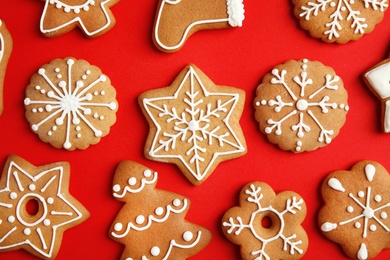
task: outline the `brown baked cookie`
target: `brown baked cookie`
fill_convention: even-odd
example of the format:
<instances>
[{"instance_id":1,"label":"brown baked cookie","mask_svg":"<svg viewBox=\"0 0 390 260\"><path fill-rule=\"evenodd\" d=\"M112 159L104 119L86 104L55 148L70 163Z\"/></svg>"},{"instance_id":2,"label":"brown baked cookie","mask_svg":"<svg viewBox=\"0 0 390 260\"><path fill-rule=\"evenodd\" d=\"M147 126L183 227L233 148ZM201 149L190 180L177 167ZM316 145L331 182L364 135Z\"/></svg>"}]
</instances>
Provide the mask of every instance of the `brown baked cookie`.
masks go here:
<instances>
[{"instance_id":1,"label":"brown baked cookie","mask_svg":"<svg viewBox=\"0 0 390 260\"><path fill-rule=\"evenodd\" d=\"M3 105L3 94L4 80L7 66L9 58L11 54L13 46L13 43L11 35L7 29L5 24L0 18L0 115L2 114L4 106Z\"/></svg>"},{"instance_id":2,"label":"brown baked cookie","mask_svg":"<svg viewBox=\"0 0 390 260\"><path fill-rule=\"evenodd\" d=\"M302 28L309 31L312 37L317 38L321 38L324 42L333 43L331 42L342 43L346 43L351 40L358 40L365 34L372 32L377 23L382 21L384 13L387 9L389 4L388 0L292 0L295 6L294 13L299 20Z\"/></svg>"},{"instance_id":3,"label":"brown baked cookie","mask_svg":"<svg viewBox=\"0 0 390 260\"><path fill-rule=\"evenodd\" d=\"M382 131L386 133L390 133L390 58L389 58L379 63L367 71L364 75L364 79L366 83L372 92L380 99L381 105Z\"/></svg>"},{"instance_id":4,"label":"brown baked cookie","mask_svg":"<svg viewBox=\"0 0 390 260\"><path fill-rule=\"evenodd\" d=\"M222 219L222 229L224 234L231 242L240 246L242 259L248 260L257 259L300 259L305 253L308 247L308 238L306 233L301 225L306 215L306 206L304 201L297 193L290 191L286 191L276 194L268 184L260 182L253 182L246 185L241 191L239 199L240 206L233 207L226 212Z\"/></svg>"},{"instance_id":5,"label":"brown baked cookie","mask_svg":"<svg viewBox=\"0 0 390 260\"><path fill-rule=\"evenodd\" d=\"M45 259L55 259L61 245L64 231L81 223L89 217L89 213L68 191L70 175L70 167L68 163L64 162L54 163L36 167L23 159L15 155L10 155L5 165L0 181L0 251L9 251L23 249L36 256ZM27 206L31 203L37 205L36 209Z\"/></svg>"},{"instance_id":6,"label":"brown baked cookie","mask_svg":"<svg viewBox=\"0 0 390 260\"><path fill-rule=\"evenodd\" d=\"M116 91L107 76L103 74L99 68L90 64L84 60L77 60L73 58L66 58L64 59L56 59L47 64L43 65L31 78L30 83L26 89L26 96L24 103L26 111L25 115L33 131L37 133L42 141L50 143L54 148L63 148L67 150L86 149L89 145L98 143L102 137L107 135L111 126L115 123L118 106L116 99Z\"/></svg>"},{"instance_id":7,"label":"brown baked cookie","mask_svg":"<svg viewBox=\"0 0 390 260\"><path fill-rule=\"evenodd\" d=\"M46 2L40 21L40 30L45 37L58 37L70 31L76 27L80 28L86 36L91 38L99 36L105 33L113 27L116 21L110 9L114 5L120 1L118 0L41 0Z\"/></svg>"},{"instance_id":8,"label":"brown baked cookie","mask_svg":"<svg viewBox=\"0 0 390 260\"><path fill-rule=\"evenodd\" d=\"M378 163L373 161L362 161L355 164L350 171L336 171L327 176L323 182L321 191L324 202L324 206L320 209L318 220L323 234L329 239L341 245L346 255L352 259L371 259L378 255L382 249L390 247L390 238L389 234L390 230L390 177L385 168Z\"/></svg>"},{"instance_id":9,"label":"brown baked cookie","mask_svg":"<svg viewBox=\"0 0 390 260\"><path fill-rule=\"evenodd\" d=\"M241 27L244 19L244 9L243 0L217 0L213 1L207 0L160 0L157 9L153 32L153 40L157 48L164 52L175 52L182 48L186 40L194 33L201 30L216 29L234 27Z\"/></svg>"},{"instance_id":10,"label":"brown baked cookie","mask_svg":"<svg viewBox=\"0 0 390 260\"><path fill-rule=\"evenodd\" d=\"M306 151L311 151L329 144L338 134L345 121L347 112L349 109L347 102L347 93L343 86L341 78L337 76L332 68L325 66L320 62L304 59L299 61L291 60L281 65L276 66L272 71L264 76L261 84L258 86L254 103L256 110L255 117L259 124L260 129L267 137L270 142L276 144L283 150L289 150L296 153Z\"/></svg>"},{"instance_id":11,"label":"brown baked cookie","mask_svg":"<svg viewBox=\"0 0 390 260\"><path fill-rule=\"evenodd\" d=\"M225 86L217 86L199 69L193 65L189 65L180 73L170 86L145 92L139 96L139 103L145 116L149 122L150 129L145 146L145 155L148 159L176 164L191 183L195 185L201 184L213 171L220 162L241 156L246 153L246 143L239 122L243 108L245 96L245 92L239 89Z\"/></svg>"},{"instance_id":12,"label":"brown baked cookie","mask_svg":"<svg viewBox=\"0 0 390 260\"><path fill-rule=\"evenodd\" d=\"M121 260L136 259L167 259L184 260L191 256L196 254L209 244L211 240L211 234L209 230L205 228L192 223L184 219L189 209L190 201L186 198L180 195L155 188L157 181L157 173L137 163L130 161L122 161L117 167L113 183L113 196L118 200L125 203L112 225L109 233L111 238L116 241L125 245Z\"/></svg>"}]
</instances>

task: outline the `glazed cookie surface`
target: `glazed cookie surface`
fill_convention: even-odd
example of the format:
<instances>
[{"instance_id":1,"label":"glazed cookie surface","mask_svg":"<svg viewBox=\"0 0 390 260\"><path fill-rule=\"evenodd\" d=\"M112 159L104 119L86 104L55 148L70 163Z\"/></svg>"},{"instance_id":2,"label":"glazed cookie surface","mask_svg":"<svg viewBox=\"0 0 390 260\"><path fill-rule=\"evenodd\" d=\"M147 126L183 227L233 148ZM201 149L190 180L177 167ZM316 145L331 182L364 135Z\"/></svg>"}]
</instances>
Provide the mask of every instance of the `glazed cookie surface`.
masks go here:
<instances>
[{"instance_id":1,"label":"glazed cookie surface","mask_svg":"<svg viewBox=\"0 0 390 260\"><path fill-rule=\"evenodd\" d=\"M377 64L366 72L364 75L364 79L367 85L370 89L379 99L381 103L381 121L382 131L386 133L390 133L390 72L390 58L389 58Z\"/></svg>"},{"instance_id":2,"label":"glazed cookie surface","mask_svg":"<svg viewBox=\"0 0 390 260\"><path fill-rule=\"evenodd\" d=\"M89 217L89 212L68 192L70 173L70 168L69 164L64 162L54 163L36 167L18 156L10 155L5 165L0 181L0 251L7 251L23 249L36 256L45 259L55 259L61 245L64 231L81 223ZM29 212L27 205L29 202L34 202L38 205L36 212Z\"/></svg>"},{"instance_id":3,"label":"glazed cookie surface","mask_svg":"<svg viewBox=\"0 0 390 260\"><path fill-rule=\"evenodd\" d=\"M9 59L12 51L13 45L13 43L11 35L6 27L5 23L0 19L0 115L2 114L4 106L3 105L3 96L4 80Z\"/></svg>"},{"instance_id":4,"label":"glazed cookie surface","mask_svg":"<svg viewBox=\"0 0 390 260\"><path fill-rule=\"evenodd\" d=\"M295 15L299 20L302 28L309 31L314 38L320 38L325 42L329 42L346 43L351 40L358 40L365 34L372 32L377 24L382 21L384 14L388 7L388 0L292 0L295 7L294 11Z\"/></svg>"},{"instance_id":5,"label":"glazed cookie surface","mask_svg":"<svg viewBox=\"0 0 390 260\"><path fill-rule=\"evenodd\" d=\"M177 194L155 188L157 181L157 173L139 164L132 161L122 161L117 167L113 183L113 196L118 200L125 203L113 223L110 229L110 237L114 240L125 245L125 249L120 259L124 260L131 259L172 259L183 260L196 254L209 244L211 240L211 233L208 229L192 223L184 219L190 207L190 201L186 198Z\"/></svg>"},{"instance_id":6,"label":"glazed cookie surface","mask_svg":"<svg viewBox=\"0 0 390 260\"><path fill-rule=\"evenodd\" d=\"M228 210L224 215L222 219L222 229L224 234L231 242L240 246L241 257L245 260L254 259L300 259L305 253L308 246L308 238L306 233L301 225L306 215L306 206L304 201L301 196L291 191L286 191L276 194L268 184L260 182L253 182L246 185L241 191L239 198L239 205Z\"/></svg>"},{"instance_id":7,"label":"glazed cookie surface","mask_svg":"<svg viewBox=\"0 0 390 260\"><path fill-rule=\"evenodd\" d=\"M47 64L43 65L31 78L30 83L26 88L26 96L24 103L26 111L25 115L33 131L38 134L40 139L45 142L49 143L56 148L63 148L67 150L86 149L89 145L98 143L102 137L108 134L111 126L115 123L118 106L116 99L116 91L112 85L108 77L102 73L98 67L91 65L86 60L77 60L73 58L66 58L64 59L56 59Z\"/></svg>"},{"instance_id":8,"label":"glazed cookie surface","mask_svg":"<svg viewBox=\"0 0 390 260\"><path fill-rule=\"evenodd\" d=\"M254 103L256 109L255 117L259 124L260 129L267 137L270 142L277 145L284 150L289 150L296 153L306 151L311 151L329 144L338 134L346 119L346 115L349 108L347 101L348 95L343 86L342 79L336 74L332 68L325 66L320 62L304 59L299 61L291 60L281 65L276 66L272 71L264 76L262 82L257 88Z\"/></svg>"},{"instance_id":9,"label":"glazed cookie surface","mask_svg":"<svg viewBox=\"0 0 390 260\"><path fill-rule=\"evenodd\" d=\"M70 31L76 27L81 28L84 34L88 37L96 37L105 33L115 25L115 19L110 9L108 9L120 1L118 0L41 0L46 2L40 21L40 30L43 35L47 37L58 37Z\"/></svg>"},{"instance_id":10,"label":"glazed cookie surface","mask_svg":"<svg viewBox=\"0 0 390 260\"><path fill-rule=\"evenodd\" d=\"M341 245L346 255L352 259L371 259L378 255L382 249L390 247L390 239L389 235L390 229L390 191L390 177L385 168L375 161L362 161L357 163L348 171L336 171L327 176L323 182L321 190L324 204L319 213L318 221L322 232L327 238Z\"/></svg>"},{"instance_id":11,"label":"glazed cookie surface","mask_svg":"<svg viewBox=\"0 0 390 260\"><path fill-rule=\"evenodd\" d=\"M153 40L157 48L164 52L175 52L182 48L186 40L194 33L201 30L226 28L233 27L241 27L244 19L244 9L243 0L218 0L214 1L204 0L160 0L158 5L153 32Z\"/></svg>"},{"instance_id":12,"label":"glazed cookie surface","mask_svg":"<svg viewBox=\"0 0 390 260\"><path fill-rule=\"evenodd\" d=\"M189 65L180 73L170 86L145 92L139 96L139 103L150 127L149 134L145 146L145 155L148 159L176 164L191 183L195 185L201 184L213 171L220 162L241 156L246 153L246 143L239 122L243 108L245 96L245 92L236 88L215 85L200 69L193 65Z\"/></svg>"}]
</instances>

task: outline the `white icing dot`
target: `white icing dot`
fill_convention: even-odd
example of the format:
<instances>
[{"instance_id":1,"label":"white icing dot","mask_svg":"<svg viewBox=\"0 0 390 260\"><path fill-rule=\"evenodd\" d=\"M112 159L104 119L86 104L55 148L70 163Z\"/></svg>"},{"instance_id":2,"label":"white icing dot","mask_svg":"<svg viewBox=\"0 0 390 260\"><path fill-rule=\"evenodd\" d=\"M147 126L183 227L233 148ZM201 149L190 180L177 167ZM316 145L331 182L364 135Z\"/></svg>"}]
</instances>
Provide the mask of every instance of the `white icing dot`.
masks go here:
<instances>
[{"instance_id":1,"label":"white icing dot","mask_svg":"<svg viewBox=\"0 0 390 260\"><path fill-rule=\"evenodd\" d=\"M157 209L156 207L155 213L156 215L161 216L163 214L164 210L162 207L158 207Z\"/></svg>"},{"instance_id":2,"label":"white icing dot","mask_svg":"<svg viewBox=\"0 0 390 260\"><path fill-rule=\"evenodd\" d=\"M52 134L52 131L48 131L47 135L50 136L52 136L53 132Z\"/></svg>"},{"instance_id":3,"label":"white icing dot","mask_svg":"<svg viewBox=\"0 0 390 260\"><path fill-rule=\"evenodd\" d=\"M15 199L17 198L17 193L13 192L11 192L10 197L10 198L14 200Z\"/></svg>"},{"instance_id":4,"label":"white icing dot","mask_svg":"<svg viewBox=\"0 0 390 260\"><path fill-rule=\"evenodd\" d=\"M256 106L260 106L261 104L258 100L255 104Z\"/></svg>"},{"instance_id":5,"label":"white icing dot","mask_svg":"<svg viewBox=\"0 0 390 260\"><path fill-rule=\"evenodd\" d=\"M152 174L151 170L148 169L144 171L143 175L148 178L148 176L149 178Z\"/></svg>"},{"instance_id":6,"label":"white icing dot","mask_svg":"<svg viewBox=\"0 0 390 260\"><path fill-rule=\"evenodd\" d=\"M100 93L101 95L105 95L105 91L103 89Z\"/></svg>"},{"instance_id":7,"label":"white icing dot","mask_svg":"<svg viewBox=\"0 0 390 260\"><path fill-rule=\"evenodd\" d=\"M57 126L53 126L52 129L52 131L56 131L57 130Z\"/></svg>"},{"instance_id":8,"label":"white icing dot","mask_svg":"<svg viewBox=\"0 0 390 260\"><path fill-rule=\"evenodd\" d=\"M140 224L144 223L145 219L146 218L142 215L138 215L140 216L137 216L136 221L136 223L140 225Z\"/></svg>"},{"instance_id":9,"label":"white icing dot","mask_svg":"<svg viewBox=\"0 0 390 260\"><path fill-rule=\"evenodd\" d=\"M58 79L61 79L62 77L61 73L60 75L59 73L57 76Z\"/></svg>"},{"instance_id":10,"label":"white icing dot","mask_svg":"<svg viewBox=\"0 0 390 260\"><path fill-rule=\"evenodd\" d=\"M157 256L160 254L160 248L156 246L152 247L150 253L152 254L150 255Z\"/></svg>"},{"instance_id":11,"label":"white icing dot","mask_svg":"<svg viewBox=\"0 0 390 260\"><path fill-rule=\"evenodd\" d=\"M122 230L123 226L121 222L120 224L119 222L114 225L114 230L118 232Z\"/></svg>"},{"instance_id":12,"label":"white icing dot","mask_svg":"<svg viewBox=\"0 0 390 260\"><path fill-rule=\"evenodd\" d=\"M101 75L100 78L101 81L104 82L108 79L107 78L105 75Z\"/></svg>"},{"instance_id":13,"label":"white icing dot","mask_svg":"<svg viewBox=\"0 0 390 260\"><path fill-rule=\"evenodd\" d=\"M355 228L359 229L361 226L360 222L357 222L354 224Z\"/></svg>"},{"instance_id":14,"label":"white icing dot","mask_svg":"<svg viewBox=\"0 0 390 260\"><path fill-rule=\"evenodd\" d=\"M181 205L181 201L179 199L175 199L173 202L173 205L177 207Z\"/></svg>"},{"instance_id":15,"label":"white icing dot","mask_svg":"<svg viewBox=\"0 0 390 260\"><path fill-rule=\"evenodd\" d=\"M98 113L96 111L93 116L95 119L99 117Z\"/></svg>"},{"instance_id":16,"label":"white icing dot","mask_svg":"<svg viewBox=\"0 0 390 260\"><path fill-rule=\"evenodd\" d=\"M377 202L381 202L382 198L380 195L376 195L374 198L375 201Z\"/></svg>"},{"instance_id":17,"label":"white icing dot","mask_svg":"<svg viewBox=\"0 0 390 260\"><path fill-rule=\"evenodd\" d=\"M68 65L73 65L74 64L74 60L70 59L68 59L67 62Z\"/></svg>"},{"instance_id":18,"label":"white icing dot","mask_svg":"<svg viewBox=\"0 0 390 260\"><path fill-rule=\"evenodd\" d=\"M30 184L29 186L29 190L32 191L33 191L37 188L36 187L34 184Z\"/></svg>"},{"instance_id":19,"label":"white icing dot","mask_svg":"<svg viewBox=\"0 0 390 260\"><path fill-rule=\"evenodd\" d=\"M24 230L24 234L27 236L31 234L31 230L29 228L25 228Z\"/></svg>"},{"instance_id":20,"label":"white icing dot","mask_svg":"<svg viewBox=\"0 0 390 260\"><path fill-rule=\"evenodd\" d=\"M33 109L32 110L33 113L37 113L37 109L35 108Z\"/></svg>"},{"instance_id":21,"label":"white icing dot","mask_svg":"<svg viewBox=\"0 0 390 260\"><path fill-rule=\"evenodd\" d=\"M120 190L121 189L119 184L115 184L113 187L113 191L115 192L119 192Z\"/></svg>"},{"instance_id":22,"label":"white icing dot","mask_svg":"<svg viewBox=\"0 0 390 260\"><path fill-rule=\"evenodd\" d=\"M40 68L38 71L38 74L41 75L45 74L45 69L44 68Z\"/></svg>"},{"instance_id":23,"label":"white icing dot","mask_svg":"<svg viewBox=\"0 0 390 260\"><path fill-rule=\"evenodd\" d=\"M364 192L363 191L359 191L358 194L359 197L362 198L364 197Z\"/></svg>"},{"instance_id":24,"label":"white icing dot","mask_svg":"<svg viewBox=\"0 0 390 260\"><path fill-rule=\"evenodd\" d=\"M40 90L41 87L40 86L36 86L35 88L36 90Z\"/></svg>"},{"instance_id":25,"label":"white icing dot","mask_svg":"<svg viewBox=\"0 0 390 260\"><path fill-rule=\"evenodd\" d=\"M388 215L387 214L386 212L382 212L380 215L382 219L386 219Z\"/></svg>"},{"instance_id":26,"label":"white icing dot","mask_svg":"<svg viewBox=\"0 0 390 260\"><path fill-rule=\"evenodd\" d=\"M261 100L261 105L266 105L267 103L267 101L265 100Z\"/></svg>"},{"instance_id":27,"label":"white icing dot","mask_svg":"<svg viewBox=\"0 0 390 260\"><path fill-rule=\"evenodd\" d=\"M100 116L99 118L100 120L104 120L104 116Z\"/></svg>"},{"instance_id":28,"label":"white icing dot","mask_svg":"<svg viewBox=\"0 0 390 260\"><path fill-rule=\"evenodd\" d=\"M45 219L43 223L45 226L49 226L51 223L49 219Z\"/></svg>"},{"instance_id":29,"label":"white icing dot","mask_svg":"<svg viewBox=\"0 0 390 260\"><path fill-rule=\"evenodd\" d=\"M352 206L348 206L347 209L348 212L351 213L355 210L354 209Z\"/></svg>"},{"instance_id":30,"label":"white icing dot","mask_svg":"<svg viewBox=\"0 0 390 260\"><path fill-rule=\"evenodd\" d=\"M8 220L9 223L13 223L15 221L15 217L13 216L9 216L7 220Z\"/></svg>"},{"instance_id":31,"label":"white icing dot","mask_svg":"<svg viewBox=\"0 0 390 260\"><path fill-rule=\"evenodd\" d=\"M135 177L131 177L130 179L129 177L128 183L131 187L132 186L136 184L137 183L137 179Z\"/></svg>"},{"instance_id":32,"label":"white icing dot","mask_svg":"<svg viewBox=\"0 0 390 260\"><path fill-rule=\"evenodd\" d=\"M54 199L51 197L50 196L47 200L48 205L49 204L53 204L54 203Z\"/></svg>"},{"instance_id":33,"label":"white icing dot","mask_svg":"<svg viewBox=\"0 0 390 260\"><path fill-rule=\"evenodd\" d=\"M187 231L183 233L183 240L187 242L191 241L193 238L193 233L189 231Z\"/></svg>"},{"instance_id":34,"label":"white icing dot","mask_svg":"<svg viewBox=\"0 0 390 260\"><path fill-rule=\"evenodd\" d=\"M370 224L370 230L373 232L377 230L377 229L376 225L372 224L371 226Z\"/></svg>"},{"instance_id":35,"label":"white icing dot","mask_svg":"<svg viewBox=\"0 0 390 260\"><path fill-rule=\"evenodd\" d=\"M84 74L82 77L83 80L86 80L87 78L86 74L85 76Z\"/></svg>"},{"instance_id":36,"label":"white icing dot","mask_svg":"<svg viewBox=\"0 0 390 260\"><path fill-rule=\"evenodd\" d=\"M86 74L89 75L91 74L91 71L90 70L86 70Z\"/></svg>"},{"instance_id":37,"label":"white icing dot","mask_svg":"<svg viewBox=\"0 0 390 260\"><path fill-rule=\"evenodd\" d=\"M79 132L76 136L77 138L81 138L82 136Z\"/></svg>"},{"instance_id":38,"label":"white icing dot","mask_svg":"<svg viewBox=\"0 0 390 260\"><path fill-rule=\"evenodd\" d=\"M60 70L59 68L55 68L55 72L57 73L61 71Z\"/></svg>"},{"instance_id":39,"label":"white icing dot","mask_svg":"<svg viewBox=\"0 0 390 260\"><path fill-rule=\"evenodd\" d=\"M115 102L110 102L109 104L109 108L112 110L114 110L118 107L117 106Z\"/></svg>"},{"instance_id":40,"label":"white icing dot","mask_svg":"<svg viewBox=\"0 0 390 260\"><path fill-rule=\"evenodd\" d=\"M80 131L81 129L80 125L79 127L78 125L75 129L77 130L75 131Z\"/></svg>"},{"instance_id":41,"label":"white icing dot","mask_svg":"<svg viewBox=\"0 0 390 260\"><path fill-rule=\"evenodd\" d=\"M38 108L39 113L40 112L43 112L43 108Z\"/></svg>"},{"instance_id":42,"label":"white icing dot","mask_svg":"<svg viewBox=\"0 0 390 260\"><path fill-rule=\"evenodd\" d=\"M65 7L64 10L67 14L68 13L70 12L70 8L69 7Z\"/></svg>"},{"instance_id":43,"label":"white icing dot","mask_svg":"<svg viewBox=\"0 0 390 260\"><path fill-rule=\"evenodd\" d=\"M95 91L94 94L96 97L98 95L98 91Z\"/></svg>"},{"instance_id":44,"label":"white icing dot","mask_svg":"<svg viewBox=\"0 0 390 260\"><path fill-rule=\"evenodd\" d=\"M346 11L346 7L344 5L341 9L341 11L344 11L342 12Z\"/></svg>"}]
</instances>

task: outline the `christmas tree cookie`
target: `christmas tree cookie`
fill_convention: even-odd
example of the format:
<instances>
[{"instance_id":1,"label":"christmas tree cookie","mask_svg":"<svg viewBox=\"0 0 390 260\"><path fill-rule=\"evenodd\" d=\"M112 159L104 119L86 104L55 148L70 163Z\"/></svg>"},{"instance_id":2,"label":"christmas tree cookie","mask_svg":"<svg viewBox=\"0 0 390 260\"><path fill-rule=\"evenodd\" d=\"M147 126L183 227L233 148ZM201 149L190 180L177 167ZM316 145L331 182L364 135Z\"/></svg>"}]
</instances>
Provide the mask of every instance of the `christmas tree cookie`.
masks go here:
<instances>
[{"instance_id":1,"label":"christmas tree cookie","mask_svg":"<svg viewBox=\"0 0 390 260\"><path fill-rule=\"evenodd\" d=\"M13 43L12 38L9 32L6 27L4 22L0 19L0 115L2 114L3 110L3 94L4 80L9 58L11 54L13 46Z\"/></svg>"},{"instance_id":2,"label":"christmas tree cookie","mask_svg":"<svg viewBox=\"0 0 390 260\"><path fill-rule=\"evenodd\" d=\"M205 228L192 223L184 219L189 209L190 201L186 198L177 194L155 188L157 181L157 173L137 163L130 161L122 161L117 167L113 183L113 196L118 200L125 203L113 223L110 229L109 234L112 239L126 246L120 260L135 259L168 259L183 260L194 255L203 249L211 241L211 234L209 230Z\"/></svg>"}]
</instances>

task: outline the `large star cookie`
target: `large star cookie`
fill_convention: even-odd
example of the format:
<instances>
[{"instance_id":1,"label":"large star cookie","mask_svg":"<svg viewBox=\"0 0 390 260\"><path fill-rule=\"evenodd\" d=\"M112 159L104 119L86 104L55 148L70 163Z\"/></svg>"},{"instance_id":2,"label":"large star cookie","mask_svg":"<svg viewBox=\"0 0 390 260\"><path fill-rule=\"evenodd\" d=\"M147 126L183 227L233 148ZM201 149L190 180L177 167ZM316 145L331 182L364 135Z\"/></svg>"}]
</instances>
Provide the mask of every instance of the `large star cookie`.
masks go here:
<instances>
[{"instance_id":1,"label":"large star cookie","mask_svg":"<svg viewBox=\"0 0 390 260\"><path fill-rule=\"evenodd\" d=\"M116 21L112 13L109 8L115 5L120 0L45 0L45 6L40 21L40 30L45 37L55 37L63 35L78 26L82 29L84 34L88 37L96 37L102 35L113 27Z\"/></svg>"},{"instance_id":2,"label":"large star cookie","mask_svg":"<svg viewBox=\"0 0 390 260\"><path fill-rule=\"evenodd\" d=\"M11 55L13 44L12 38L9 32L6 27L4 22L0 19L0 115L2 114L3 110L3 95L4 79L7 66L10 55Z\"/></svg>"},{"instance_id":3,"label":"large star cookie","mask_svg":"<svg viewBox=\"0 0 390 260\"><path fill-rule=\"evenodd\" d=\"M220 162L241 156L246 153L246 146L243 134L239 125L239 121L243 108L245 92L235 88L215 85L203 72L193 65L188 65L175 79L171 86L146 92L139 97L139 102L144 114L148 119L150 130L145 147L145 156L152 160L175 163L192 184L199 185L208 177Z\"/></svg>"},{"instance_id":4,"label":"large star cookie","mask_svg":"<svg viewBox=\"0 0 390 260\"><path fill-rule=\"evenodd\" d=\"M89 217L89 213L75 198L70 195L68 190L70 174L69 163L55 163L36 167L18 156L10 155L4 168L0 183L0 251L8 251L12 250L23 249L38 257L46 259L54 259L59 251L64 231L81 223ZM28 204L37 204L37 209L30 210Z\"/></svg>"}]
</instances>

